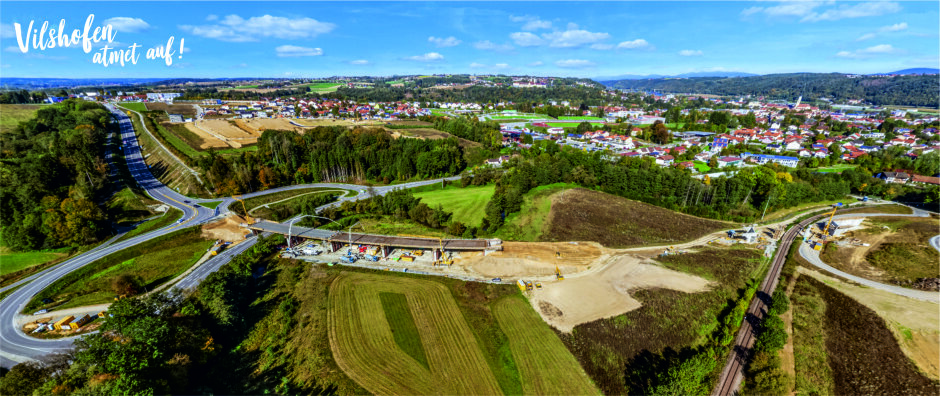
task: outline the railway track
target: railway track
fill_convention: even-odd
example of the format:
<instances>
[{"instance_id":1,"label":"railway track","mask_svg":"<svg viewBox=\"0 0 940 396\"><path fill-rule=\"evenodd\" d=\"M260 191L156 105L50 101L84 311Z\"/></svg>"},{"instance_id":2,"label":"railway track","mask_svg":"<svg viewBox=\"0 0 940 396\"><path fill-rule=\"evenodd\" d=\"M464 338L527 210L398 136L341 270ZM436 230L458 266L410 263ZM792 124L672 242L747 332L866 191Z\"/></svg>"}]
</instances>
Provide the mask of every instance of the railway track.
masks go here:
<instances>
[{"instance_id":1,"label":"railway track","mask_svg":"<svg viewBox=\"0 0 940 396\"><path fill-rule=\"evenodd\" d=\"M816 220L824 216L818 215L804 220L790 229L783 235L780 246L775 254L771 267L750 304L745 319L740 328L731 353L721 374L717 385L711 396L728 396L736 394L742 380L744 368L750 356L756 337L756 329L765 316L768 309L769 300L779 281L780 272L786 261L791 245L802 229Z\"/></svg>"}]
</instances>

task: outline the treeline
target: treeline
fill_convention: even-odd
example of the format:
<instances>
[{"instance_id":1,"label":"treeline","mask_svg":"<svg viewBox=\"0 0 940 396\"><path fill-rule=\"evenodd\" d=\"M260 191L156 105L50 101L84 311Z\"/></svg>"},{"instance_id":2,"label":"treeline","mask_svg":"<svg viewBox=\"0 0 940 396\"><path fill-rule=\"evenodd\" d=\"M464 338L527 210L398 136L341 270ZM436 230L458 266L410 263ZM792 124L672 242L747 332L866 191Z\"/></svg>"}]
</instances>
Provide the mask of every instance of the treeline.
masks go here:
<instances>
[{"instance_id":1,"label":"treeline","mask_svg":"<svg viewBox=\"0 0 940 396\"><path fill-rule=\"evenodd\" d=\"M469 228L458 221L452 221L452 213L445 211L441 205L433 208L414 197L411 191L406 189L396 189L384 195L376 195L364 200L342 202L339 208L333 207L324 210L323 215L334 220L339 219L342 225L347 226L356 220L358 215L387 215L403 220L410 220L427 227L444 231L456 236L472 237L477 233L477 228ZM313 219L309 219L309 224L317 226L330 224Z\"/></svg>"},{"instance_id":2,"label":"treeline","mask_svg":"<svg viewBox=\"0 0 940 396\"><path fill-rule=\"evenodd\" d=\"M42 362L29 362L16 365L0 379L0 394L69 394L78 395L239 393L238 387L244 380L232 367L244 354L237 346L255 318L246 317L250 304L265 286L256 279L266 258L275 253L283 238L276 236L271 238L262 238L250 249L208 276L198 287L196 293L187 298L177 293L156 293L145 297L121 299L108 308L109 316L97 332L86 335L76 341L74 350L48 358ZM268 392L281 393L292 390L272 388Z\"/></svg>"},{"instance_id":3,"label":"treeline","mask_svg":"<svg viewBox=\"0 0 940 396\"><path fill-rule=\"evenodd\" d=\"M95 242L109 230L105 215L95 202L101 193L109 188L107 184L108 166L104 159L104 149L111 116L100 104L78 100L69 100L59 104L41 108L34 119L22 123L12 131L5 134L0 142L0 226L5 244L14 250L27 250L51 248L68 245L77 246Z\"/></svg>"},{"instance_id":4,"label":"treeline","mask_svg":"<svg viewBox=\"0 0 940 396\"><path fill-rule=\"evenodd\" d=\"M940 100L940 79L935 75L918 75L887 77L862 76L853 78L839 73L822 74L818 73L796 73L732 78L710 77L679 79L655 79L608 81L604 83L611 88L678 93L690 93L735 96L751 95L774 99L794 100L802 95L804 101L813 101L822 98L829 98L838 102L850 99L861 99L876 105L896 105L937 107Z\"/></svg>"},{"instance_id":5,"label":"treeline","mask_svg":"<svg viewBox=\"0 0 940 396\"><path fill-rule=\"evenodd\" d=\"M415 178L429 178L456 175L466 168L465 154L475 149L463 149L456 138L429 140L401 138L396 140L382 129L373 128L317 127L300 134L292 131L265 130L257 144L258 150L254 152L243 152L240 156L225 157L212 153L199 159L198 163L206 179L217 194L227 196L285 185L324 182L355 182L375 181L387 183Z\"/></svg>"},{"instance_id":6,"label":"treeline","mask_svg":"<svg viewBox=\"0 0 940 396\"><path fill-rule=\"evenodd\" d=\"M47 95L41 91L34 91L30 92L26 90L19 90L15 91L7 91L0 94L0 104L20 104L41 103L46 99Z\"/></svg>"},{"instance_id":7,"label":"treeline","mask_svg":"<svg viewBox=\"0 0 940 396\"><path fill-rule=\"evenodd\" d=\"M715 177L706 182L695 179L687 171L656 165L651 158L619 158L614 161L603 153L588 153L565 147L560 148L552 142L540 141L522 156L513 158L504 168L510 169L496 179L497 185L493 199L487 205L483 228L488 230L500 227L505 217L521 208L524 194L534 187L561 182L577 183L588 188L595 188L608 193L703 217L742 222L752 220L760 215L759 211L769 199L772 208L785 208L808 202L840 198L850 192L851 184L834 174L819 174L806 171L792 173L772 165L743 169L731 177Z\"/></svg>"}]
</instances>

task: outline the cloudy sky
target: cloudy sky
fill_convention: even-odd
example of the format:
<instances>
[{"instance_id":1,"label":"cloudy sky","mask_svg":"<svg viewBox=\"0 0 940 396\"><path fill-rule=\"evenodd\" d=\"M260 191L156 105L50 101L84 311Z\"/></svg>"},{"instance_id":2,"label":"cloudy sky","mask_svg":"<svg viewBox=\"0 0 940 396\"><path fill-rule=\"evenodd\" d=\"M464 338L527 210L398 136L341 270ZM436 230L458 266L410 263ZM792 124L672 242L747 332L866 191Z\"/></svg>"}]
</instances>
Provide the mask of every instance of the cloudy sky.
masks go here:
<instances>
[{"instance_id":1,"label":"cloudy sky","mask_svg":"<svg viewBox=\"0 0 940 396\"><path fill-rule=\"evenodd\" d=\"M861 2L807 1L781 2L528 2L506 3L474 2L357 2L335 3L220 2L188 3L56 2L44 7L34 2L0 1L0 77L320 77L338 75L381 75L441 73L494 73L593 77L626 74L673 74L709 71L739 71L755 73L817 72L878 73L913 67L940 67L940 34L938 28L940 2ZM37 30L45 20L55 29L64 18L67 33L83 28L89 14L94 14L93 28L109 23L114 29L112 48L125 49L136 42L143 53L175 36L173 65L141 56L137 64L103 66L93 62L93 54L106 43L94 44L89 54L79 47L20 50L14 24L22 24L22 36L31 20ZM179 39L186 39L181 59L179 55Z\"/></svg>"}]
</instances>

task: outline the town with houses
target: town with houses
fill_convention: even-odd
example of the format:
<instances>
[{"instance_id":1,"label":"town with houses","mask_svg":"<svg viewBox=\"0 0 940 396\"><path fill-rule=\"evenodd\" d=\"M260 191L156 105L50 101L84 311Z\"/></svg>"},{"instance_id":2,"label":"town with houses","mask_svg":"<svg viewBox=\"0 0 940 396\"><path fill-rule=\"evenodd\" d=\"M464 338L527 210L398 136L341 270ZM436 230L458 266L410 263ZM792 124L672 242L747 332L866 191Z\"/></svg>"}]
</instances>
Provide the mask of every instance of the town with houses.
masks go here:
<instances>
[{"instance_id":1,"label":"town with houses","mask_svg":"<svg viewBox=\"0 0 940 396\"><path fill-rule=\"evenodd\" d=\"M180 92L118 92L113 97L99 98L96 91L71 96L89 100L110 99L125 102L191 103L197 106L201 118L238 118L333 119L390 122L428 116L460 117L469 116L492 121L511 120L500 125L504 147L528 148L536 142L544 140L590 152L605 151L613 160L616 156L653 158L658 166L687 169L701 178L710 173L733 175L735 169L769 163L795 168L814 159L851 163L864 155L891 147L900 147L910 159L940 149L940 139L923 139L923 135L940 137L937 126L922 128L920 137L914 135L912 128L938 122L937 115L919 114L915 117L906 110L867 109L859 100L850 100L844 105L832 105L825 109L805 103L790 104L741 98L727 100L711 97L700 97L712 106L724 106L719 110L709 107L695 109L701 117L696 123L705 129L710 111L726 111L735 116L753 115L764 127L729 129L723 133L697 131L695 127L671 131L672 142L657 144L643 138L648 127L657 122L665 123L665 110L618 106L600 106L580 111L580 116L557 119L539 113L525 114L512 110L514 103L433 102L411 101L354 103L324 98L276 97L242 101L211 99L196 101L180 101ZM938 175L916 175L901 171L877 175L891 183L919 183L940 185ZM511 86L521 88L550 86L554 79L513 77ZM695 95L645 93L658 103L700 99ZM850 134L830 134L828 124L821 120L846 123ZM894 129L891 138L876 128L888 119L905 126ZM577 111L578 107L568 101L549 100L537 107L556 106ZM804 124L782 126L787 116L805 116ZM193 122L192 118L170 113L170 122ZM471 76L472 83L490 86L497 84L488 79ZM612 98L627 99L623 92L608 89L604 94ZM577 133L574 129L584 121L590 121L593 129ZM488 160L486 164L498 167L508 156ZM51 97L46 100L53 103L67 98ZM683 109L680 114L687 117L692 110ZM357 86L356 82L343 82L349 87ZM730 149L743 146L744 151Z\"/></svg>"}]
</instances>

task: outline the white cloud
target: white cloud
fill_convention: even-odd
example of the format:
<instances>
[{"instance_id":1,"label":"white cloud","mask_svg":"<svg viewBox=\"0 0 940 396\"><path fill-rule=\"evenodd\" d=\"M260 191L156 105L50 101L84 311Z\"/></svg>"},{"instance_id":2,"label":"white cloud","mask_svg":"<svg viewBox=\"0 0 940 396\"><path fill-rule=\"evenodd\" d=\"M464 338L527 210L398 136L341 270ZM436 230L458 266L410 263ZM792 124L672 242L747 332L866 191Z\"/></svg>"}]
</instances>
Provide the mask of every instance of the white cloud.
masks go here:
<instances>
[{"instance_id":1,"label":"white cloud","mask_svg":"<svg viewBox=\"0 0 940 396\"><path fill-rule=\"evenodd\" d=\"M213 14L209 14L205 19L207 21L214 21L218 19L218 15Z\"/></svg>"},{"instance_id":2,"label":"white cloud","mask_svg":"<svg viewBox=\"0 0 940 396\"><path fill-rule=\"evenodd\" d=\"M122 17L114 17L105 20L104 23L109 24L118 32L123 32L134 33L144 31L150 28L149 24L140 18Z\"/></svg>"},{"instance_id":3,"label":"white cloud","mask_svg":"<svg viewBox=\"0 0 940 396\"><path fill-rule=\"evenodd\" d=\"M872 33L867 33L857 38L856 41L863 41L875 38L876 36L876 34Z\"/></svg>"},{"instance_id":4,"label":"white cloud","mask_svg":"<svg viewBox=\"0 0 940 396\"><path fill-rule=\"evenodd\" d=\"M532 67L539 67L544 65L545 64L541 61L537 61L527 64L527 66Z\"/></svg>"},{"instance_id":5,"label":"white cloud","mask_svg":"<svg viewBox=\"0 0 940 396\"><path fill-rule=\"evenodd\" d=\"M313 48L290 45L283 45L275 48L278 57L290 57L313 56L319 56L323 54L322 48Z\"/></svg>"},{"instance_id":6,"label":"white cloud","mask_svg":"<svg viewBox=\"0 0 940 396\"><path fill-rule=\"evenodd\" d=\"M908 28L908 24L906 22L902 22L900 23L888 26L885 26L879 29L880 32L895 32L904 30Z\"/></svg>"},{"instance_id":7,"label":"white cloud","mask_svg":"<svg viewBox=\"0 0 940 396\"><path fill-rule=\"evenodd\" d=\"M350 61L349 64L356 65L367 65L371 63L367 60L352 60L354 61Z\"/></svg>"},{"instance_id":8,"label":"white cloud","mask_svg":"<svg viewBox=\"0 0 940 396\"><path fill-rule=\"evenodd\" d=\"M498 44L491 42L488 40L484 40L473 43L473 47L480 50L489 50L501 52L511 51L515 48L510 44Z\"/></svg>"},{"instance_id":9,"label":"white cloud","mask_svg":"<svg viewBox=\"0 0 940 396\"><path fill-rule=\"evenodd\" d=\"M485 64L474 62L469 65L470 68L479 69L485 68L488 66Z\"/></svg>"},{"instance_id":10,"label":"white cloud","mask_svg":"<svg viewBox=\"0 0 940 396\"><path fill-rule=\"evenodd\" d=\"M516 32L511 34L510 33L510 37L515 43L517 45L525 47L542 45L546 42L542 38L534 34L527 32Z\"/></svg>"},{"instance_id":11,"label":"white cloud","mask_svg":"<svg viewBox=\"0 0 940 396\"><path fill-rule=\"evenodd\" d=\"M304 17L296 18L278 17L267 15L252 17L246 19L236 15L228 15L215 24L194 26L190 25L180 25L179 28L198 36L232 42L239 42L258 41L262 38L295 39L313 38L321 34L330 32L337 26L333 23L321 22L311 18Z\"/></svg>"},{"instance_id":12,"label":"white cloud","mask_svg":"<svg viewBox=\"0 0 940 396\"><path fill-rule=\"evenodd\" d=\"M545 21L541 20L536 16L525 15L523 16L510 16L510 20L514 22L525 22L521 28L522 30L527 31L532 31L540 29L549 29L552 27L552 23L549 21Z\"/></svg>"},{"instance_id":13,"label":"white cloud","mask_svg":"<svg viewBox=\"0 0 940 396\"><path fill-rule=\"evenodd\" d=\"M879 55L896 54L902 52L889 44L881 44L854 51L841 51L836 54L837 57L856 59L868 58Z\"/></svg>"},{"instance_id":14,"label":"white cloud","mask_svg":"<svg viewBox=\"0 0 940 396\"><path fill-rule=\"evenodd\" d=\"M878 1L876 2L866 2L849 5L841 5L837 7L826 10L820 13L813 12L803 17L800 22L834 21L844 19L875 16L879 16L900 11L901 8L898 3Z\"/></svg>"},{"instance_id":15,"label":"white cloud","mask_svg":"<svg viewBox=\"0 0 940 396\"><path fill-rule=\"evenodd\" d=\"M15 36L15 32L13 27L12 24L2 23L0 23L0 38L14 38Z\"/></svg>"},{"instance_id":16,"label":"white cloud","mask_svg":"<svg viewBox=\"0 0 940 396\"><path fill-rule=\"evenodd\" d=\"M595 63L587 60L577 59L568 59L566 60L560 60L555 62L556 66L564 68L573 68L575 69L588 68L592 67L596 65Z\"/></svg>"},{"instance_id":17,"label":"white cloud","mask_svg":"<svg viewBox=\"0 0 940 396\"><path fill-rule=\"evenodd\" d=\"M438 53L434 52L430 52L422 55L410 56L403 59L422 62L433 62L443 60L444 56Z\"/></svg>"},{"instance_id":18,"label":"white cloud","mask_svg":"<svg viewBox=\"0 0 940 396\"><path fill-rule=\"evenodd\" d=\"M590 46L590 48L600 50L608 50L613 48L614 46L611 44L599 43L595 43Z\"/></svg>"},{"instance_id":19,"label":"white cloud","mask_svg":"<svg viewBox=\"0 0 940 396\"><path fill-rule=\"evenodd\" d=\"M459 45L462 41L452 36L445 38L430 36L427 41L431 43L438 47L451 47Z\"/></svg>"},{"instance_id":20,"label":"white cloud","mask_svg":"<svg viewBox=\"0 0 940 396\"><path fill-rule=\"evenodd\" d=\"M624 41L618 44L617 47L619 49L637 49L646 48L650 47L649 43L643 39L637 39L629 41Z\"/></svg>"},{"instance_id":21,"label":"white cloud","mask_svg":"<svg viewBox=\"0 0 940 396\"><path fill-rule=\"evenodd\" d=\"M549 41L549 46L559 48L577 47L582 45L595 43L609 38L611 36L607 33L591 32L586 30L578 29L575 25L569 24L569 30L563 31L559 31L543 34L542 37Z\"/></svg>"},{"instance_id":22,"label":"white cloud","mask_svg":"<svg viewBox=\"0 0 940 396\"><path fill-rule=\"evenodd\" d=\"M682 50L678 52L679 55L684 56L702 56L703 54L704 53L700 50Z\"/></svg>"},{"instance_id":23,"label":"white cloud","mask_svg":"<svg viewBox=\"0 0 940 396\"><path fill-rule=\"evenodd\" d=\"M802 22L832 21L844 19L883 15L898 12L901 8L898 3L885 1L876 1L847 4L839 4L834 7L822 10L819 8L834 5L836 1L786 1L774 6L765 7L759 6L750 7L741 11L741 15L745 17L760 14L770 17L797 17Z\"/></svg>"},{"instance_id":24,"label":"white cloud","mask_svg":"<svg viewBox=\"0 0 940 396\"><path fill-rule=\"evenodd\" d=\"M504 63L498 63L494 65L494 68L499 69L506 69L511 67L508 64Z\"/></svg>"}]
</instances>

